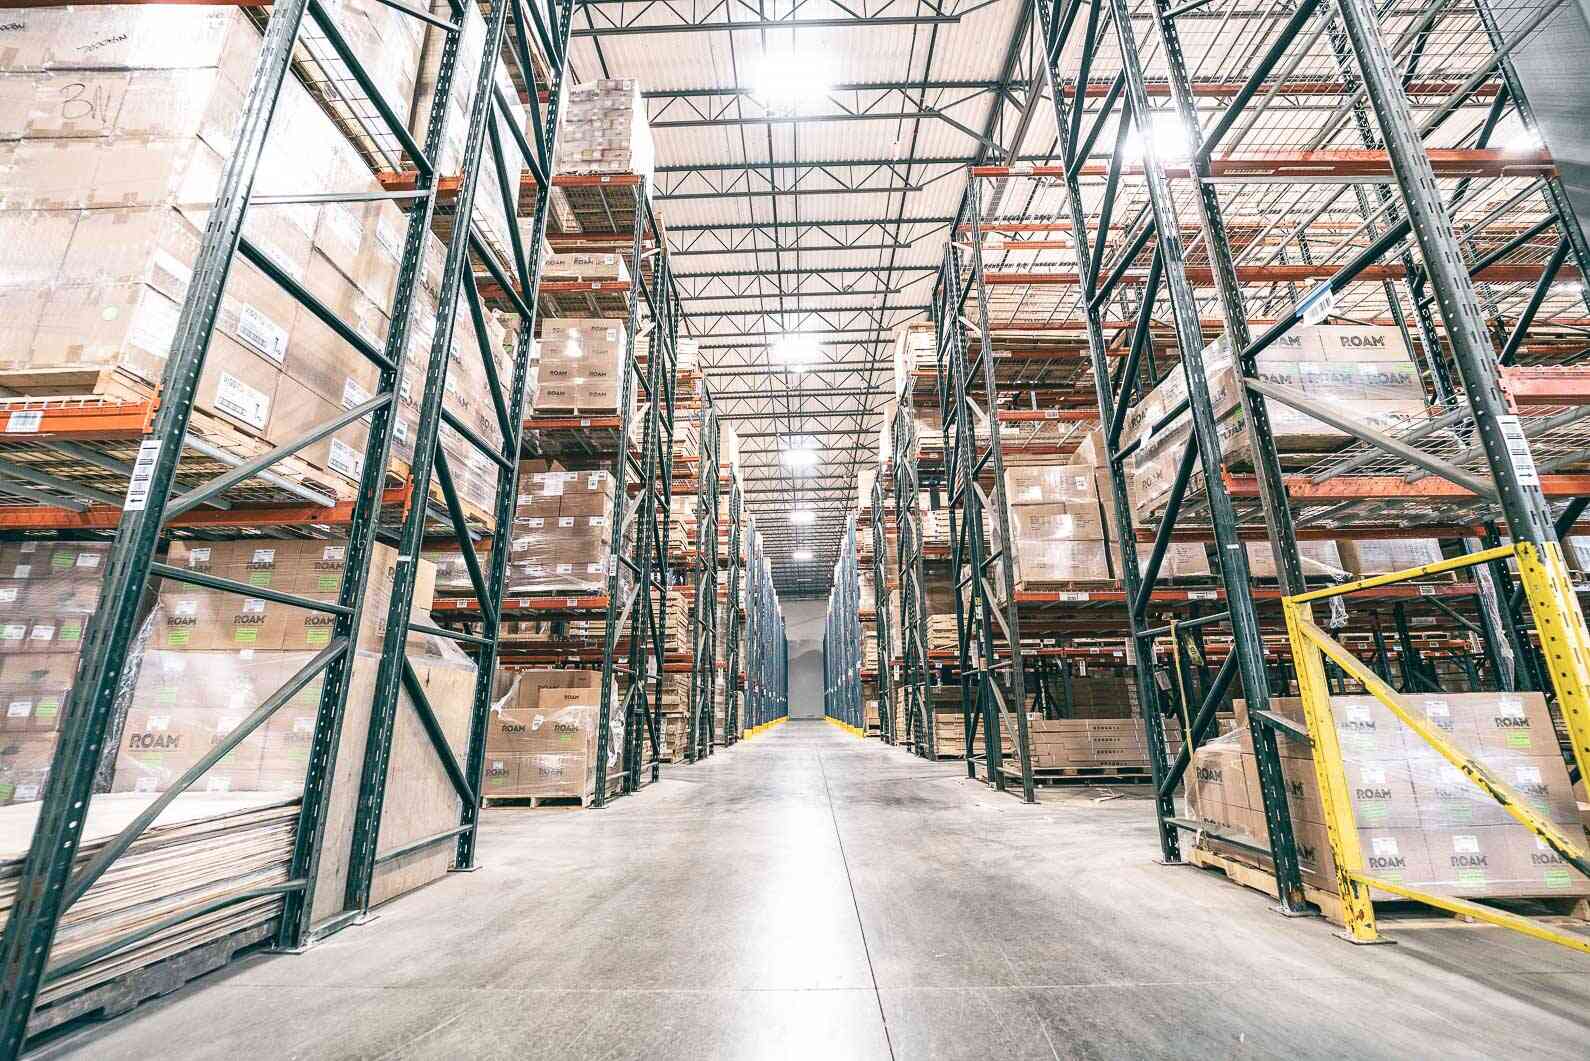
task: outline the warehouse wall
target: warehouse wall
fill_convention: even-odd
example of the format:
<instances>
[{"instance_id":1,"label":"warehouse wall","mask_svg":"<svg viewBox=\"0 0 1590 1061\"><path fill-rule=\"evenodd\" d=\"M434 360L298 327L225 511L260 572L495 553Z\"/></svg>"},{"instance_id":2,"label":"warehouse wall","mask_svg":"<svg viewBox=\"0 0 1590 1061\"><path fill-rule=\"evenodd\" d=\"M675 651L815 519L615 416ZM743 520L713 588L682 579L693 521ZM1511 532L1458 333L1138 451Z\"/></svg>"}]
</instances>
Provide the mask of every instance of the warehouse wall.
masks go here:
<instances>
[{"instance_id":1,"label":"warehouse wall","mask_svg":"<svg viewBox=\"0 0 1590 1061\"><path fill-rule=\"evenodd\" d=\"M789 648L791 718L821 718L823 714L823 670L822 639L827 606L826 599L790 600L783 603Z\"/></svg>"}]
</instances>

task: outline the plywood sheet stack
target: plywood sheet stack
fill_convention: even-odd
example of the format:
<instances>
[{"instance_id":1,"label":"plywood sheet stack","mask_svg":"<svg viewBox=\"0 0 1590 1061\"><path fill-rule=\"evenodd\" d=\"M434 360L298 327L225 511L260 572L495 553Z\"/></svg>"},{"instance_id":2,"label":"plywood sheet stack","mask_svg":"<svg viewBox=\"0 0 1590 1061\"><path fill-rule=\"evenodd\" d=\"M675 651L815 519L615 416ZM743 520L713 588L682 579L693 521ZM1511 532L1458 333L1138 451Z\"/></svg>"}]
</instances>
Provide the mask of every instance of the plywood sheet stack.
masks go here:
<instances>
[{"instance_id":1,"label":"plywood sheet stack","mask_svg":"<svg viewBox=\"0 0 1590 1061\"><path fill-rule=\"evenodd\" d=\"M1469 898L1590 896L1590 882L1561 860L1371 696L1331 698L1331 710L1343 756L1352 812L1370 875L1423 890ZM1403 700L1446 739L1477 758L1519 793L1529 807L1582 845L1585 834L1546 703L1539 693L1407 694ZM1244 701L1238 701L1236 732L1198 749L1188 773L1187 800L1190 813L1234 832L1263 840L1266 832ZM1335 872L1310 750L1282 740L1281 766L1305 881L1330 892L1335 890ZM1304 717L1300 700L1271 700L1271 710L1297 721ZM1263 864L1229 847L1222 854Z\"/></svg>"}]
</instances>

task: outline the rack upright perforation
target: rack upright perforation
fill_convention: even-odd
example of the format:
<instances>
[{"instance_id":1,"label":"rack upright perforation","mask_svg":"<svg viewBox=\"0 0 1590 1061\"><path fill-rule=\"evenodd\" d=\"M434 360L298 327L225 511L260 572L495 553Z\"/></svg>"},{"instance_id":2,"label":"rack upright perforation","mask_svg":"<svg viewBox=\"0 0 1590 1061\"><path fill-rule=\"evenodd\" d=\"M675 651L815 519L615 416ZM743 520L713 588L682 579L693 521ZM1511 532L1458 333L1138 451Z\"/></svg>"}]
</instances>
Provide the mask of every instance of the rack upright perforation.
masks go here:
<instances>
[{"instance_id":1,"label":"rack upright perforation","mask_svg":"<svg viewBox=\"0 0 1590 1061\"><path fill-rule=\"evenodd\" d=\"M441 32L443 55L423 147L370 73L333 16L315 0L297 0L272 7L181 308L156 404L141 400L15 400L8 441L33 456L48 450L74 458L93 475L132 476L121 497L80 484L57 493L11 492L46 505L8 520L14 529L115 530L100 608L89 625L35 830L4 936L2 1053L15 1057L26 1038L40 984L69 968L49 965L51 944L63 914L175 799L315 679L322 684L286 881L235 893L181 916L190 917L267 897L278 898L276 946L291 950L351 922L361 911L379 855L375 852L391 725L373 724L365 750L367 773L353 823L355 868L331 918L316 918L314 893L326 841L327 802L382 509L401 518L406 549L390 579L392 599L382 654L389 664L370 708L375 720L389 720L398 695L409 632L455 637L409 619L420 534L441 524L467 540L471 531L437 448L438 425L453 414L442 406L456 300L466 275L466 239L454 239L448 247L420 403L420 428L407 481L394 491L387 484L398 391L422 261L436 212L444 131L469 5L456 3L447 18L399 7L400 13ZM267 600L330 617L325 647L263 701L76 873L73 869L112 712L131 663L140 612L151 577ZM232 265L245 260L378 371L372 395L294 439L237 456L193 438L189 425ZM308 289L246 230L251 206L342 201L400 201L408 210L384 342L373 342ZM301 77L350 136L412 172L407 190L257 197L254 189L284 85ZM347 526L345 573L334 604L161 563L154 556L168 528L276 528L316 537L337 523ZM465 178L482 164L493 76L512 30L522 60L531 48L526 4L500 5L487 18L462 155ZM292 477L294 455L360 420L369 428L355 494L345 499L306 488ZM568 3L535 3L537 65L520 73L531 86L547 85L545 115L534 107L544 167L549 162L570 14ZM456 865L470 866L480 767L476 755L462 767L433 726L435 749L453 781L463 816L459 827L422 842L423 847L457 840ZM181 922L167 919L73 959L72 970ZM511 401L524 394L529 343L515 348ZM533 253L514 262L519 285L532 291L540 259ZM485 599L500 582L502 550L495 548L489 578L471 567ZM469 742L479 741L489 674L479 679ZM501 414L506 402L483 334L481 356ZM429 501L432 463L440 474L445 514ZM511 481L497 490L499 526L513 493ZM108 446L140 439L131 463ZM491 630L472 641L489 652L496 637ZM513 467L512 455L492 453L499 466ZM468 218L471 193L465 192L458 214ZM415 707L427 716L423 694L414 694Z\"/></svg>"},{"instance_id":2,"label":"rack upright perforation","mask_svg":"<svg viewBox=\"0 0 1590 1061\"><path fill-rule=\"evenodd\" d=\"M929 690L930 676L927 631L928 618L925 584L926 576L922 523L918 503L922 484L919 478L917 431L908 389L891 425L893 494L898 531L896 548L901 635L900 709L905 713L907 737L914 753L929 760L937 757L935 710Z\"/></svg>"},{"instance_id":3,"label":"rack upright perforation","mask_svg":"<svg viewBox=\"0 0 1590 1061\"><path fill-rule=\"evenodd\" d=\"M715 710L720 639L718 630L720 561L719 544L720 466L719 422L716 409L704 382L700 414L700 452L697 465L696 496L697 536L693 559L694 571L691 623L692 657L685 759L692 762L710 755L719 720Z\"/></svg>"},{"instance_id":4,"label":"rack upright perforation","mask_svg":"<svg viewBox=\"0 0 1590 1061\"><path fill-rule=\"evenodd\" d=\"M865 716L862 689L861 631L859 615L860 572L858 563L854 513L848 517L836 564L826 613L823 644L825 715L860 734L865 733Z\"/></svg>"},{"instance_id":5,"label":"rack upright perforation","mask_svg":"<svg viewBox=\"0 0 1590 1061\"><path fill-rule=\"evenodd\" d=\"M1461 552L1498 515L1536 561L1530 598L1545 650L1562 665L1551 674L1576 760L1585 759L1583 621L1556 538L1572 528L1583 506L1557 512L1550 502L1583 493L1580 477L1562 474L1585 458L1572 426L1584 415L1574 369L1508 369L1519 356L1557 365L1578 351L1563 340L1583 292L1556 284L1582 241L1545 148L1491 148L1499 127L1534 128L1509 55L1552 11L1476 2L1377 15L1356 0L1269 13L1241 8L1214 13L1156 2L1152 20L1133 19L1123 3L1057 4L1038 2L1038 42L1054 106L1055 156L1050 164L975 168L957 242L981 225L1004 236L968 249L989 259L971 277L994 305L992 322L969 321L972 341L1062 333L1080 315L1102 424L1108 507L1115 515L1121 588L1110 594L1078 594L1089 615L1108 597L1121 604L1148 738L1163 852L1173 862L1183 854L1173 795L1192 752L1210 733L1220 694L1238 677L1250 703L1284 691L1292 677L1274 658L1274 614L1257 606L1305 588L1297 541L1430 536ZM1374 427L1259 374L1258 354L1299 322L1333 319L1394 325L1422 359L1430 411ZM1531 642L1527 624L1498 611L1482 582L1374 585L1352 599L1357 608L1391 604L1400 630L1415 607L1463 624L1482 640L1493 683L1510 687L1498 625L1517 648ZM1163 699L1149 674L1156 641L1224 623L1231 627L1230 651L1193 712L1184 750L1168 756ZM1250 711L1269 837L1231 837L1273 855L1282 907L1299 910L1303 899L1276 746L1295 735L1276 717ZM1181 416L1192 423L1153 532L1137 533L1125 466L1148 437ZM1182 540L1215 543L1224 609L1173 623L1188 597L1160 577L1168 547ZM1235 349L1245 446L1223 445L1203 366L1209 334L1224 332ZM1279 452L1269 424L1277 409L1315 417L1347 437L1348 446L1312 459ZM1183 400L1127 439L1125 421L1166 373L1166 354L1182 362ZM1269 540L1279 586L1255 586L1242 544ZM1239 15L1254 37L1237 48L1212 30ZM1398 636L1408 681L1418 681L1416 638ZM1141 52L1157 51L1163 80L1149 81ZM1018 592L1024 618L1041 601ZM1377 622L1375 654L1389 662ZM1491 569L1506 594L1504 564ZM1137 542L1151 546L1140 568ZM1196 230L1177 221L1191 210Z\"/></svg>"}]
</instances>

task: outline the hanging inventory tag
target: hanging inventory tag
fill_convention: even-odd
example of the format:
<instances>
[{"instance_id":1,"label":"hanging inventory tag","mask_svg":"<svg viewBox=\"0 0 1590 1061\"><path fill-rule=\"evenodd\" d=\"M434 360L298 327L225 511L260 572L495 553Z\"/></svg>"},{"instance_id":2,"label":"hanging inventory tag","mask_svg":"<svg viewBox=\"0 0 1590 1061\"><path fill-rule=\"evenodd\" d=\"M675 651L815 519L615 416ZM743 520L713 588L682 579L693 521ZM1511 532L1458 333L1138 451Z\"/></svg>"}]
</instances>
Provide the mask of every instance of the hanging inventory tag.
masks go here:
<instances>
[{"instance_id":1,"label":"hanging inventory tag","mask_svg":"<svg viewBox=\"0 0 1590 1061\"><path fill-rule=\"evenodd\" d=\"M135 460L123 508L127 512L145 510L151 484L154 467L162 447L162 441L158 439L146 439L141 444Z\"/></svg>"},{"instance_id":2,"label":"hanging inventory tag","mask_svg":"<svg viewBox=\"0 0 1590 1061\"><path fill-rule=\"evenodd\" d=\"M1337 296L1328 284L1323 284L1305 296L1298 308L1304 325L1315 325L1326 319L1335 313L1337 305Z\"/></svg>"},{"instance_id":3,"label":"hanging inventory tag","mask_svg":"<svg viewBox=\"0 0 1590 1061\"><path fill-rule=\"evenodd\" d=\"M1497 420L1509 455L1515 468L1519 484L1525 487L1539 487L1540 481L1527 438L1525 434L1519 416L1499 416Z\"/></svg>"}]
</instances>

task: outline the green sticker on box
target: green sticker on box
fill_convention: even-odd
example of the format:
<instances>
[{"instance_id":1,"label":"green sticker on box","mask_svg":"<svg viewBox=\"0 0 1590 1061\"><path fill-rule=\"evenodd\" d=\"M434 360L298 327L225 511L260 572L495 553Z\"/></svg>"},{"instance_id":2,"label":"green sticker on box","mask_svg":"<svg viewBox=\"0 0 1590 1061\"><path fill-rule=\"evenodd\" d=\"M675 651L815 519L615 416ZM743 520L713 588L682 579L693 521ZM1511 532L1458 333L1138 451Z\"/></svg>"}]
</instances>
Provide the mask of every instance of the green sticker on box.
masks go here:
<instances>
[{"instance_id":1,"label":"green sticker on box","mask_svg":"<svg viewBox=\"0 0 1590 1061\"><path fill-rule=\"evenodd\" d=\"M183 628L174 631L170 631L168 635L168 641L170 645L179 647L189 645L191 638L191 629Z\"/></svg>"},{"instance_id":2,"label":"green sticker on box","mask_svg":"<svg viewBox=\"0 0 1590 1061\"><path fill-rule=\"evenodd\" d=\"M272 573L269 571L254 571L249 573L248 580L248 584L257 587L270 587L272 580Z\"/></svg>"},{"instance_id":3,"label":"green sticker on box","mask_svg":"<svg viewBox=\"0 0 1590 1061\"><path fill-rule=\"evenodd\" d=\"M70 570L75 564L76 555L74 552L62 551L57 551L52 555L51 562L51 567L57 571Z\"/></svg>"},{"instance_id":4,"label":"green sticker on box","mask_svg":"<svg viewBox=\"0 0 1590 1061\"><path fill-rule=\"evenodd\" d=\"M306 638L306 642L311 645L322 646L330 643L331 638L331 632L330 628L324 627L315 627L307 631Z\"/></svg>"},{"instance_id":5,"label":"green sticker on box","mask_svg":"<svg viewBox=\"0 0 1590 1061\"><path fill-rule=\"evenodd\" d=\"M252 644L258 640L258 631L251 628L241 628L234 631L234 640L239 643Z\"/></svg>"},{"instance_id":6,"label":"green sticker on box","mask_svg":"<svg viewBox=\"0 0 1590 1061\"><path fill-rule=\"evenodd\" d=\"M59 714L61 703L60 699L55 697L42 697L35 704L35 717L41 719L54 718Z\"/></svg>"},{"instance_id":7,"label":"green sticker on box","mask_svg":"<svg viewBox=\"0 0 1590 1061\"><path fill-rule=\"evenodd\" d=\"M1555 889L1564 889L1570 887L1572 883L1572 877L1566 869L1555 867L1548 867L1543 874L1543 881L1547 887Z\"/></svg>"},{"instance_id":8,"label":"green sticker on box","mask_svg":"<svg viewBox=\"0 0 1590 1061\"><path fill-rule=\"evenodd\" d=\"M333 592L338 590L340 580L338 576L334 574L320 574L317 580L317 584L320 591L327 592Z\"/></svg>"},{"instance_id":9,"label":"green sticker on box","mask_svg":"<svg viewBox=\"0 0 1590 1061\"><path fill-rule=\"evenodd\" d=\"M1456 873L1457 882L1462 885L1476 887L1485 885L1489 880L1486 873L1479 869L1471 867L1459 867Z\"/></svg>"},{"instance_id":10,"label":"green sticker on box","mask_svg":"<svg viewBox=\"0 0 1590 1061\"><path fill-rule=\"evenodd\" d=\"M69 641L74 642L80 641L82 637L83 625L80 620L72 619L65 619L60 623L57 640L63 642Z\"/></svg>"}]
</instances>

